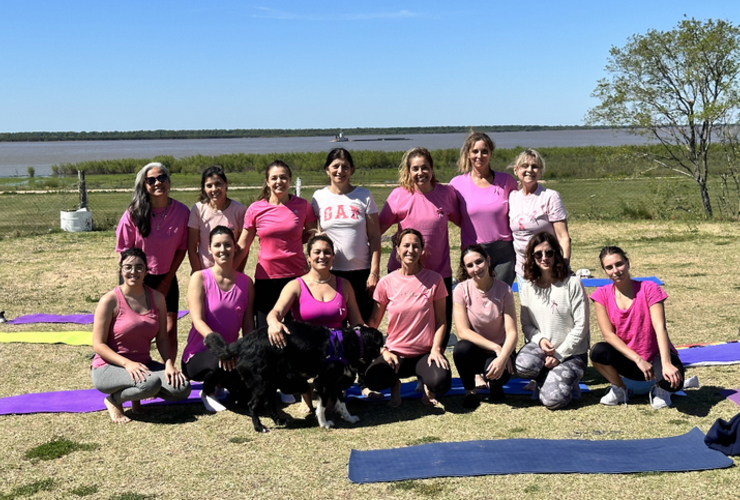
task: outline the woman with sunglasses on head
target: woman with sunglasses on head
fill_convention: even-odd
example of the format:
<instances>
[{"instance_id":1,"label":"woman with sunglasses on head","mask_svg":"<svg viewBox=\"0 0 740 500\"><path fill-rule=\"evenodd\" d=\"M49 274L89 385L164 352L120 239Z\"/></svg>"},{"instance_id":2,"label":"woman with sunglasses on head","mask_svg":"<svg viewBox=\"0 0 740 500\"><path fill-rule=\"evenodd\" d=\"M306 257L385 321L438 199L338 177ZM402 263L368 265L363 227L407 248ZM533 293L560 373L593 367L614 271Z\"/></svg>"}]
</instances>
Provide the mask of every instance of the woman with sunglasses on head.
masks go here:
<instances>
[{"instance_id":1,"label":"woman with sunglasses on head","mask_svg":"<svg viewBox=\"0 0 740 500\"><path fill-rule=\"evenodd\" d=\"M152 162L143 167L137 174L131 203L119 222L116 233L117 240L116 251L120 253L129 248L135 247L144 251L148 257L150 274L146 275L145 284L161 292L165 297L167 312L167 331L173 356L177 354L177 318L179 303L179 289L176 274L187 252L189 210L185 205L169 197L170 185L170 176L165 166L157 162Z\"/></svg>"},{"instance_id":2,"label":"woman with sunglasses on head","mask_svg":"<svg viewBox=\"0 0 740 500\"><path fill-rule=\"evenodd\" d=\"M571 252L566 210L558 192L544 187L539 182L545 170L544 158L534 149L527 149L520 153L516 158L513 165L513 170L519 181L521 189L511 193L509 197L509 216L510 228L513 235L514 247L517 255L516 266L516 273L519 277L523 276L524 263L527 258L526 251L527 245L532 235L545 231L556 237L562 250L565 263L569 265Z\"/></svg>"},{"instance_id":3,"label":"woman with sunglasses on head","mask_svg":"<svg viewBox=\"0 0 740 500\"><path fill-rule=\"evenodd\" d=\"M255 311L257 328L267 325L267 316L273 308L286 284L296 278L306 273L307 263L303 251L303 244L315 231L317 226L316 217L310 204L304 199L289 193L292 174L289 166L280 160L276 160L266 167L262 191L257 201L251 204L247 210L244 222L244 229L238 241L238 251L236 261L240 262L247 257L255 236L259 238L259 247L258 260L255 272Z\"/></svg>"},{"instance_id":4,"label":"woman with sunglasses on head","mask_svg":"<svg viewBox=\"0 0 740 500\"><path fill-rule=\"evenodd\" d=\"M108 395L104 401L113 423L130 423L130 418L124 414L123 403L131 400L134 413L140 411L139 400L158 397L168 400L184 399L190 395L190 386L184 376L175 366L176 353L170 344L166 328L166 309L164 295L144 284L147 273L147 258L144 252L137 248L130 248L121 252L120 267L121 285L104 295L99 302L95 312L93 328L93 348L95 355L91 367L91 376L95 388ZM164 364L153 361L150 355L151 340L155 340Z\"/></svg>"},{"instance_id":5,"label":"woman with sunglasses on head","mask_svg":"<svg viewBox=\"0 0 740 500\"><path fill-rule=\"evenodd\" d=\"M511 192L516 191L517 184L513 177L506 173L494 171L490 168L490 160L495 148L494 143L487 134L479 132L470 132L461 149L458 165L459 175L450 180L450 185L457 191L462 216L461 227L461 249L473 243L482 244L490 257L495 274L500 280L511 286L515 278L515 269L516 255L513 245L513 239L509 224L509 197Z\"/></svg>"},{"instance_id":6,"label":"woman with sunglasses on head","mask_svg":"<svg viewBox=\"0 0 740 500\"><path fill-rule=\"evenodd\" d=\"M351 185L350 180L355 168L351 154L345 148L335 148L328 153L324 168L330 181L330 185L314 192L311 203L321 231L327 234L333 243L335 252L332 268L332 273L348 280L352 287L361 314L364 321L369 319L373 306L372 294L379 279L380 265L380 237L377 206L370 192L364 188Z\"/></svg>"},{"instance_id":7,"label":"woman with sunglasses on head","mask_svg":"<svg viewBox=\"0 0 740 500\"><path fill-rule=\"evenodd\" d=\"M571 275L557 238L548 232L539 232L531 238L526 248L526 257L523 267L523 279L520 283L519 296L521 304L521 323L526 342L516 357L516 372L520 377L533 379L536 385L535 394L546 408L553 410L564 408L571 400L580 398L580 381L587 366L590 341L589 307L583 286L579 279Z\"/></svg>"},{"instance_id":8,"label":"woman with sunglasses on head","mask_svg":"<svg viewBox=\"0 0 740 500\"><path fill-rule=\"evenodd\" d=\"M476 389L476 376L483 374L483 384L490 389L489 400L498 401L504 398L503 385L508 381L513 370L513 355L517 341L516 315L514 297L510 287L494 277L489 257L482 245L474 244L466 247L461 253L458 275L459 282L454 291L453 315L460 340L455 347L453 353L455 364L466 392L463 402L465 408L473 409L479 406L479 402Z\"/></svg>"},{"instance_id":9,"label":"woman with sunglasses on head","mask_svg":"<svg viewBox=\"0 0 740 500\"><path fill-rule=\"evenodd\" d=\"M591 359L594 367L611 385L600 403L611 406L627 402L628 394L622 376L632 380L657 381L649 394L652 408L658 409L672 405L670 394L682 389L684 378L684 368L667 334L664 303L668 296L661 287L652 282L632 280L630 274L630 262L625 252L617 246L607 246L601 249L599 257L601 265L612 284L601 287L591 294L598 323L605 341L595 344L591 351Z\"/></svg>"},{"instance_id":10,"label":"woman with sunglasses on head","mask_svg":"<svg viewBox=\"0 0 740 500\"><path fill-rule=\"evenodd\" d=\"M459 202L455 190L451 187L439 183L435 177L431 153L426 148L415 147L404 154L399 167L399 187L394 189L388 197L380 215L380 234L384 233L394 224L398 224L398 232L410 227L419 231L426 243L424 267L438 273L443 277L448 296L445 305L446 328L443 349L447 346L451 328L452 316L452 273L450 255L448 221L460 226L461 217ZM388 261L388 272L396 271L401 266L394 249Z\"/></svg>"},{"instance_id":11,"label":"woman with sunglasses on head","mask_svg":"<svg viewBox=\"0 0 740 500\"><path fill-rule=\"evenodd\" d=\"M354 291L349 281L331 272L335 254L333 242L328 236L321 234L312 237L307 244L307 251L310 267L308 273L289 282L283 289L277 302L267 317L268 333L271 344L281 348L285 346L284 335L291 333L282 321L290 310L294 320L334 329L341 329L347 324L354 326L362 325L363 321L355 299ZM300 410L306 413L313 413L312 392L310 390L303 394L303 404Z\"/></svg>"},{"instance_id":12,"label":"woman with sunglasses on head","mask_svg":"<svg viewBox=\"0 0 740 500\"><path fill-rule=\"evenodd\" d=\"M238 340L240 330L244 336L254 331L253 313L254 287L251 279L235 269L236 241L230 227L216 226L209 234L209 254L214 260L213 266L193 273L190 279L188 294L188 301L192 325L182 359L182 371L189 379L204 382L200 397L206 409L212 413L226 409L219 401L223 393L222 389L227 389L233 401L245 404L249 399L245 385L235 368L236 359L222 361L205 346L204 340L211 332L217 332L229 344Z\"/></svg>"},{"instance_id":13,"label":"woman with sunglasses on head","mask_svg":"<svg viewBox=\"0 0 740 500\"><path fill-rule=\"evenodd\" d=\"M211 230L218 226L224 226L232 230L236 239L240 237L247 208L243 205L227 197L228 183L226 175L221 165L214 165L207 168L202 174L201 183L200 199L191 209L188 224L188 257L193 272L212 267L214 263L214 259L209 250L209 237ZM234 263L238 271L243 271L246 261Z\"/></svg>"},{"instance_id":14,"label":"woman with sunglasses on head","mask_svg":"<svg viewBox=\"0 0 740 500\"><path fill-rule=\"evenodd\" d=\"M401 384L400 379L416 375L423 386L424 394L421 401L426 405L438 405L436 397L448 391L451 385L451 371L442 346L445 333L445 318L444 313L446 290L441 275L423 267L424 239L417 230L408 228L401 231L396 237L396 255L402 265L399 269L383 277L379 282L374 295L376 304L368 326L378 328L387 309L388 321L386 345L381 356L372 363L365 373L365 380L369 389L375 391L391 388L390 407L398 407L401 403Z\"/></svg>"}]
</instances>

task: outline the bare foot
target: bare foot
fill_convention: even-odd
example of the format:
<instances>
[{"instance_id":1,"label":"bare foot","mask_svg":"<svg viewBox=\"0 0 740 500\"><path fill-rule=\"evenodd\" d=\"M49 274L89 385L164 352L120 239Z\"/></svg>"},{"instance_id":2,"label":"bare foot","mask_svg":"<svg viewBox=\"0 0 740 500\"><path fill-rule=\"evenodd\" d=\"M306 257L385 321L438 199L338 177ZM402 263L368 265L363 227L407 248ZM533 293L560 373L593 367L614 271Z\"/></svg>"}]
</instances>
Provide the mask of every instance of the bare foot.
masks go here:
<instances>
[{"instance_id":1,"label":"bare foot","mask_svg":"<svg viewBox=\"0 0 740 500\"><path fill-rule=\"evenodd\" d=\"M132 401L131 404L131 409L133 414L139 414L143 413L142 406L140 401Z\"/></svg>"},{"instance_id":2,"label":"bare foot","mask_svg":"<svg viewBox=\"0 0 740 500\"><path fill-rule=\"evenodd\" d=\"M400 394L401 384L399 380L396 385L391 389L391 393L390 400L388 406L392 408L396 408L400 406L402 402Z\"/></svg>"},{"instance_id":3,"label":"bare foot","mask_svg":"<svg viewBox=\"0 0 740 500\"><path fill-rule=\"evenodd\" d=\"M110 395L104 399L104 403L108 411L112 421L118 424L123 424L127 423L131 421L124 413L121 405L117 405L110 400Z\"/></svg>"},{"instance_id":4,"label":"bare foot","mask_svg":"<svg viewBox=\"0 0 740 500\"><path fill-rule=\"evenodd\" d=\"M422 403L427 406L436 406L440 403L435 399L435 394L428 389L426 385L424 385L424 393L422 397Z\"/></svg>"},{"instance_id":5,"label":"bare foot","mask_svg":"<svg viewBox=\"0 0 740 500\"><path fill-rule=\"evenodd\" d=\"M377 391L373 391L366 387L362 389L362 395L368 398L373 399L381 399L384 397L383 394Z\"/></svg>"},{"instance_id":6,"label":"bare foot","mask_svg":"<svg viewBox=\"0 0 740 500\"><path fill-rule=\"evenodd\" d=\"M475 385L476 389L487 389L488 385L485 379L482 374L477 374L475 377Z\"/></svg>"}]
</instances>

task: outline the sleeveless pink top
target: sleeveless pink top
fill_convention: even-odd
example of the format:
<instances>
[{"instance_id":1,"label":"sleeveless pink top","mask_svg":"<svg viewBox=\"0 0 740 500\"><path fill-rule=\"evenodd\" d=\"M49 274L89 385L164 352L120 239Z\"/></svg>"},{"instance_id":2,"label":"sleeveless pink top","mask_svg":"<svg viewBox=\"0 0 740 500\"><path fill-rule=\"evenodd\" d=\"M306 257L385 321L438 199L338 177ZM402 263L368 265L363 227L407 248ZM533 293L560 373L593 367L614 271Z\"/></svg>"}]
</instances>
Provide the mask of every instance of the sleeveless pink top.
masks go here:
<instances>
[{"instance_id":1,"label":"sleeveless pink top","mask_svg":"<svg viewBox=\"0 0 740 500\"><path fill-rule=\"evenodd\" d=\"M326 302L322 302L314 298L302 278L297 278L301 287L301 293L299 299L293 303L291 310L293 316L295 320L308 322L314 325L323 326L330 328L342 328L345 319L347 314L346 302L342 292L342 287L341 278L337 277L337 288L335 296L332 300Z\"/></svg>"},{"instance_id":2,"label":"sleeveless pink top","mask_svg":"<svg viewBox=\"0 0 740 500\"><path fill-rule=\"evenodd\" d=\"M118 314L113 319L110 326L106 343L116 353L123 356L132 361L146 364L151 361L150 349L152 340L156 337L159 330L159 318L151 288L145 287L149 297L150 310L140 315L132 310L126 301L119 287L114 289L118 303ZM92 362L92 368L98 368L108 364L103 358L96 354Z\"/></svg>"},{"instance_id":3,"label":"sleeveless pink top","mask_svg":"<svg viewBox=\"0 0 740 500\"><path fill-rule=\"evenodd\" d=\"M218 332L228 344L237 340L248 305L249 280L245 274L238 273L234 284L229 291L222 291L216 282L212 268L202 270L204 293L204 310L205 322L214 332ZM183 354L183 361L187 363L193 355L206 350L204 343L204 338L192 325Z\"/></svg>"}]
</instances>

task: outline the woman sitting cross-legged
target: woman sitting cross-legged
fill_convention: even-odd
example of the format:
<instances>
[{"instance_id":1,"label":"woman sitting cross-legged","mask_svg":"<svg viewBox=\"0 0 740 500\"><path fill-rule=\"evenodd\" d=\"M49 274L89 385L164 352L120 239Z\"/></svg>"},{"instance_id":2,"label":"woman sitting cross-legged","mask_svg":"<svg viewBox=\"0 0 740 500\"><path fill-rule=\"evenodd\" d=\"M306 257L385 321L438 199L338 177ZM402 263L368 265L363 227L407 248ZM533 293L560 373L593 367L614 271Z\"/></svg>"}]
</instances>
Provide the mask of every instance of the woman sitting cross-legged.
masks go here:
<instances>
[{"instance_id":1,"label":"woman sitting cross-legged","mask_svg":"<svg viewBox=\"0 0 740 500\"><path fill-rule=\"evenodd\" d=\"M192 324L182 361L182 370L190 379L203 382L203 388L200 395L206 409L212 413L226 409L218 400L223 393L220 389L227 389L235 402L247 403L246 387L235 367L236 359L222 361L205 346L204 339L209 333L216 332L228 343L236 342L241 329L243 336L251 333L254 328L253 311L254 287L251 279L236 270L235 254L237 249L233 232L225 226L217 226L210 231L208 251L214 262L214 266L193 273L189 283L188 300Z\"/></svg>"},{"instance_id":2,"label":"woman sitting cross-legged","mask_svg":"<svg viewBox=\"0 0 740 500\"><path fill-rule=\"evenodd\" d=\"M416 375L423 385L424 391L422 402L427 405L437 405L436 397L448 391L451 385L451 374L449 364L443 353L443 344L445 333L445 298L447 294L443 278L438 273L424 268L422 262L424 247L423 237L417 230L406 228L396 235L396 254L401 263L401 268L383 277L377 285L374 296L376 304L368 325L377 329L387 309L388 321L386 346L379 357L370 365L365 374L365 380L369 389L376 391L391 388L390 407L397 407L401 404L400 379Z\"/></svg>"},{"instance_id":3,"label":"woman sitting cross-legged","mask_svg":"<svg viewBox=\"0 0 740 500\"><path fill-rule=\"evenodd\" d=\"M355 299L353 288L348 280L334 275L330 272L335 257L333 241L327 235L316 235L311 238L306 246L310 267L308 273L288 283L283 289L274 307L267 316L268 334L271 344L281 347L285 346L284 334L290 333L282 321L290 310L294 320L334 329L341 329L348 319L350 327L364 324ZM310 389L303 394L303 404L300 410L306 413L313 413L312 392Z\"/></svg>"},{"instance_id":4,"label":"woman sitting cross-legged","mask_svg":"<svg viewBox=\"0 0 740 500\"><path fill-rule=\"evenodd\" d=\"M488 254L482 245L473 244L466 247L461 253L459 276L460 281L453 291L453 315L460 340L456 345L453 353L455 364L466 392L462 405L467 408L475 408L480 404L476 392L476 375L485 374L485 379L490 391L489 400L499 400L503 398L503 385L509 380L512 369L513 354L517 341L516 314L513 293L507 284L495 278Z\"/></svg>"},{"instance_id":5,"label":"woman sitting cross-legged","mask_svg":"<svg viewBox=\"0 0 740 500\"><path fill-rule=\"evenodd\" d=\"M516 372L521 377L534 379L537 387L535 393L546 408L552 410L561 409L580 396L580 381L587 366L590 340L589 307L583 286L579 279L571 275L557 238L549 233L540 231L531 238L526 248L523 270L524 275L519 292L522 328L526 341L516 357Z\"/></svg>"},{"instance_id":6,"label":"woman sitting cross-legged","mask_svg":"<svg viewBox=\"0 0 740 500\"><path fill-rule=\"evenodd\" d=\"M93 347L95 354L91 368L91 376L95 388L107 395L104 402L114 423L128 423L131 419L124 414L123 402L132 401L134 413L140 410L139 400L156 397L169 400L185 399L190 393L190 385L174 364L175 353L170 344L167 332L166 306L163 294L144 285L147 268L146 254L138 248L130 248L121 253L120 268L123 284L103 296L96 308L93 327ZM151 342L154 338L164 364L153 361L150 355Z\"/></svg>"},{"instance_id":7,"label":"woman sitting cross-legged","mask_svg":"<svg viewBox=\"0 0 740 500\"><path fill-rule=\"evenodd\" d=\"M591 295L599 326L605 341L592 346L591 359L595 368L611 385L607 393L601 400L602 404L610 406L628 402L628 393L620 375L633 380L657 381L650 394L651 405L656 409L671 406L671 394L683 388L684 368L667 335L664 305L667 295L660 286L648 281L633 281L630 276L630 262L623 250L613 245L602 248L599 258L603 269L613 283L599 288Z\"/></svg>"}]
</instances>

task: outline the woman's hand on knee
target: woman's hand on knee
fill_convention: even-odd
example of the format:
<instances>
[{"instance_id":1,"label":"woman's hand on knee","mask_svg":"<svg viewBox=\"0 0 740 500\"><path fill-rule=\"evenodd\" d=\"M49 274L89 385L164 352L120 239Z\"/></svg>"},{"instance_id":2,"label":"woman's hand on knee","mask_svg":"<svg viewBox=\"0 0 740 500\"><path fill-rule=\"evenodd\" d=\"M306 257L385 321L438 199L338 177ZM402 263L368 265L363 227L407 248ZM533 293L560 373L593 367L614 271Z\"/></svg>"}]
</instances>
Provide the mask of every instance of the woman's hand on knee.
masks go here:
<instances>
[{"instance_id":1,"label":"woman's hand on knee","mask_svg":"<svg viewBox=\"0 0 740 500\"><path fill-rule=\"evenodd\" d=\"M234 370L236 366L237 357L232 357L232 358L225 360L220 360L219 358L219 368L223 369L223 370L228 372Z\"/></svg>"},{"instance_id":2,"label":"woman's hand on knee","mask_svg":"<svg viewBox=\"0 0 740 500\"><path fill-rule=\"evenodd\" d=\"M548 339L544 338L539 341L539 346L547 356L552 356L555 352L555 348L551 342Z\"/></svg>"},{"instance_id":3,"label":"woman's hand on knee","mask_svg":"<svg viewBox=\"0 0 740 500\"><path fill-rule=\"evenodd\" d=\"M165 368L165 376L168 383L171 387L178 389L184 386L187 382L186 378L182 372L176 368L174 366L172 363L168 362Z\"/></svg>"},{"instance_id":4,"label":"woman's hand on knee","mask_svg":"<svg viewBox=\"0 0 740 500\"><path fill-rule=\"evenodd\" d=\"M545 360L544 366L548 369L552 369L559 365L560 363L556 357L548 355Z\"/></svg>"},{"instance_id":5,"label":"woman's hand on knee","mask_svg":"<svg viewBox=\"0 0 740 500\"><path fill-rule=\"evenodd\" d=\"M435 349L430 352L428 359L428 365L431 366L433 361L441 368L447 370L449 369L449 364L447 360L441 352Z\"/></svg>"},{"instance_id":6,"label":"woman's hand on knee","mask_svg":"<svg viewBox=\"0 0 740 500\"><path fill-rule=\"evenodd\" d=\"M643 372L646 381L653 380L654 376L653 367L652 369L652 364L648 362L641 357L636 362L637 367Z\"/></svg>"},{"instance_id":7,"label":"woman's hand on knee","mask_svg":"<svg viewBox=\"0 0 740 500\"><path fill-rule=\"evenodd\" d=\"M385 348L381 354L385 362L393 368L395 373L398 373L400 366L400 361L397 356L389 350Z\"/></svg>"},{"instance_id":8,"label":"woman's hand on knee","mask_svg":"<svg viewBox=\"0 0 740 500\"><path fill-rule=\"evenodd\" d=\"M679 389L683 383L682 375L678 369L672 363L668 363L663 366L662 370L664 379L668 381L673 389Z\"/></svg>"},{"instance_id":9,"label":"woman's hand on knee","mask_svg":"<svg viewBox=\"0 0 740 500\"><path fill-rule=\"evenodd\" d=\"M488 370L485 375L487 379L492 380L496 380L500 379L504 372L507 366L507 359L502 358L498 357L490 364Z\"/></svg>"},{"instance_id":10,"label":"woman's hand on knee","mask_svg":"<svg viewBox=\"0 0 740 500\"><path fill-rule=\"evenodd\" d=\"M123 366L126 370L131 378L133 382L138 383L145 381L150 372L147 366L141 363L131 361L127 361Z\"/></svg>"}]
</instances>

